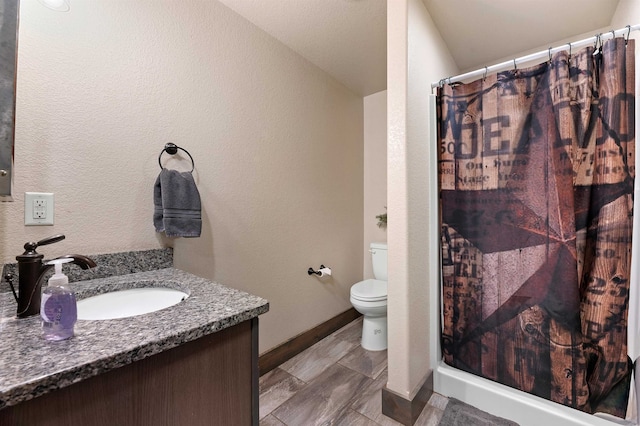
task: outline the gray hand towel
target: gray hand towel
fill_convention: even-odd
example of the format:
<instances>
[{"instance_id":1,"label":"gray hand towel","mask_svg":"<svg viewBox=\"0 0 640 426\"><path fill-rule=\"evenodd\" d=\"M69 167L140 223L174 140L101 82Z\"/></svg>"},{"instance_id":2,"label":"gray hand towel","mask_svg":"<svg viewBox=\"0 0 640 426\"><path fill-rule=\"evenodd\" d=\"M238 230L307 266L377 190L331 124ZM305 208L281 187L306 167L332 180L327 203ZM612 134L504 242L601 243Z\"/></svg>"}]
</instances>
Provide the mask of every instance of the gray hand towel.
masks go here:
<instances>
[{"instance_id":1,"label":"gray hand towel","mask_svg":"<svg viewBox=\"0 0 640 426\"><path fill-rule=\"evenodd\" d=\"M169 237L199 237L201 233L201 199L191 172L179 172L175 170L162 169L154 185L154 203L155 207L153 220L156 232L164 232Z\"/></svg>"}]
</instances>

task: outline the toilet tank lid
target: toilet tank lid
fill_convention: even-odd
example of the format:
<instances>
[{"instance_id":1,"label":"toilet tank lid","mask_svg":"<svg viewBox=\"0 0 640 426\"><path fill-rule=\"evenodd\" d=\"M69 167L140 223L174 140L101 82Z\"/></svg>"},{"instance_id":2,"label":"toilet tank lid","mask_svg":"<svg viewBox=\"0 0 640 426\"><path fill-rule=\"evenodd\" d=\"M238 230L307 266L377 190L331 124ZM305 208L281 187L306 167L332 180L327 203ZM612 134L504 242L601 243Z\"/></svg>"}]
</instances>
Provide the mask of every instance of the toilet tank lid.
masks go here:
<instances>
[{"instance_id":1,"label":"toilet tank lid","mask_svg":"<svg viewBox=\"0 0 640 426\"><path fill-rule=\"evenodd\" d=\"M370 248L372 249L376 249L387 250L387 243L377 242L373 242L370 244Z\"/></svg>"}]
</instances>

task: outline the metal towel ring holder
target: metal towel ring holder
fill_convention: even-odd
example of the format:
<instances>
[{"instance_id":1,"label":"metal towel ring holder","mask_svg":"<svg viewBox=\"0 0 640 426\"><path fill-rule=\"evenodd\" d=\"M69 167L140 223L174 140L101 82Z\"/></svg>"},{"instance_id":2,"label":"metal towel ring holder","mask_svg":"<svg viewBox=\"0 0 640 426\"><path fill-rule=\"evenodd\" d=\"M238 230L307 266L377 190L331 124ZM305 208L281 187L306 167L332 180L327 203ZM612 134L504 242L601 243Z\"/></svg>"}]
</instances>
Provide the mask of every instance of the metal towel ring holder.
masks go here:
<instances>
[{"instance_id":1,"label":"metal towel ring holder","mask_svg":"<svg viewBox=\"0 0 640 426\"><path fill-rule=\"evenodd\" d=\"M175 155L179 149L186 153L189 157L192 163L192 167L191 172L193 172L195 168L195 163L193 158L189 152L185 149L176 145L173 143L167 143L164 148L161 152L158 158L158 161L161 169L164 169L161 162L161 158L163 153L166 152L171 155Z\"/></svg>"}]
</instances>

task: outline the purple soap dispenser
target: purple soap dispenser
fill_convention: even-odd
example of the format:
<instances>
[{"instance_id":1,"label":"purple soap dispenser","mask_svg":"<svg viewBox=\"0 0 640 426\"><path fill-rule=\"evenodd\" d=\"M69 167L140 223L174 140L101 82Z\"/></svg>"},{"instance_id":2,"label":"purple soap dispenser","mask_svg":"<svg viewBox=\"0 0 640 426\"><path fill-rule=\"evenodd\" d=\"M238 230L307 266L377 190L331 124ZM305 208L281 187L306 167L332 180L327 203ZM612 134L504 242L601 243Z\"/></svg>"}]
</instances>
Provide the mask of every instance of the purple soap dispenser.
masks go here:
<instances>
[{"instance_id":1,"label":"purple soap dispenser","mask_svg":"<svg viewBox=\"0 0 640 426\"><path fill-rule=\"evenodd\" d=\"M42 320L43 337L47 340L55 341L67 339L74 335L74 326L77 320L77 311L76 298L74 293L68 285L68 277L62 273L62 264L73 261L73 259L65 258L52 260L46 264L53 264L55 268L55 274L49 279L48 284L42 295L40 312Z\"/></svg>"}]
</instances>

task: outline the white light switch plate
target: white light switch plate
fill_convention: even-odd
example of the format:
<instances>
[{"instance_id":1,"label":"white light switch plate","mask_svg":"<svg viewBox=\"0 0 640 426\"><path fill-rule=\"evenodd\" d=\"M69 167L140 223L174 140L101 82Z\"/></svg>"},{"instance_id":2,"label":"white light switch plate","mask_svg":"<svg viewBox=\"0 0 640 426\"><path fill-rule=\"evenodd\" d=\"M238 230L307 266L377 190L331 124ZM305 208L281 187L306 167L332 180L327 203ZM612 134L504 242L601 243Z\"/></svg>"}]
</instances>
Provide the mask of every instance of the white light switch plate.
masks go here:
<instances>
[{"instance_id":1,"label":"white light switch plate","mask_svg":"<svg viewBox=\"0 0 640 426\"><path fill-rule=\"evenodd\" d=\"M54 225L54 193L47 193L25 192L25 204L24 208L25 216L25 225L29 226L34 225Z\"/></svg>"}]
</instances>

